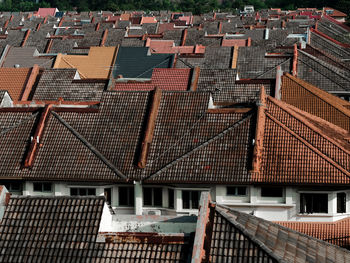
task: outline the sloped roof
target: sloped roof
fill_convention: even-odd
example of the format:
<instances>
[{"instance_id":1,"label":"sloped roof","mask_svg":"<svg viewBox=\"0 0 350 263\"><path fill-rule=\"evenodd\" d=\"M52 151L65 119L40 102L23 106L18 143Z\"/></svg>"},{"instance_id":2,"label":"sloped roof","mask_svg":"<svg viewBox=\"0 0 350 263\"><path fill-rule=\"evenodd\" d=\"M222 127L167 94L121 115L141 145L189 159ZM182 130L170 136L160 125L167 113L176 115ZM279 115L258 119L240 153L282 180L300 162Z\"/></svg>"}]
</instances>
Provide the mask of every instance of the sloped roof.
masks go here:
<instances>
[{"instance_id":1,"label":"sloped roof","mask_svg":"<svg viewBox=\"0 0 350 263\"><path fill-rule=\"evenodd\" d=\"M104 197L57 197L11 197L5 211L0 227L0 247L2 251L0 258L1 262L21 262L25 261L32 262L82 262L89 258L88 252L95 243L101 218L104 201Z\"/></svg>"},{"instance_id":2,"label":"sloped roof","mask_svg":"<svg viewBox=\"0 0 350 263\"><path fill-rule=\"evenodd\" d=\"M55 16L56 11L59 11L55 8L39 8L37 12L37 15L41 17L51 16Z\"/></svg>"},{"instance_id":3,"label":"sloped roof","mask_svg":"<svg viewBox=\"0 0 350 263\"><path fill-rule=\"evenodd\" d=\"M252 178L257 182L269 183L310 184L348 184L350 181L350 162L350 143L345 139L350 133L330 123L287 104L269 97L267 101L265 128L265 132L263 136L263 150L260 173Z\"/></svg>"},{"instance_id":4,"label":"sloped roof","mask_svg":"<svg viewBox=\"0 0 350 263\"><path fill-rule=\"evenodd\" d=\"M20 66L25 68L32 67L36 64L40 67L43 68L51 68L53 64L53 60L54 61L52 57L41 57L35 56L36 47L10 47L10 48L6 56L3 64L2 67L9 68L13 68L16 64Z\"/></svg>"},{"instance_id":5,"label":"sloped roof","mask_svg":"<svg viewBox=\"0 0 350 263\"><path fill-rule=\"evenodd\" d=\"M87 56L83 55L62 55L60 53L57 57L53 68L77 68L82 78L103 79L108 79L114 62L116 53L117 51L117 47L90 47L89 53Z\"/></svg>"},{"instance_id":6,"label":"sloped roof","mask_svg":"<svg viewBox=\"0 0 350 263\"><path fill-rule=\"evenodd\" d=\"M208 192L202 192L200 202L200 208L199 212L192 256L192 262L201 262L205 261L216 262L279 262L283 263L292 262L304 263L309 262L318 262L322 263L331 262L346 262L350 260L350 252L342 248L282 226L255 216L234 210L228 207L211 202L210 196Z\"/></svg>"},{"instance_id":7,"label":"sloped roof","mask_svg":"<svg viewBox=\"0 0 350 263\"><path fill-rule=\"evenodd\" d=\"M75 80L74 78L77 72L77 69L48 69L43 71L36 87L33 99L38 100L56 100L60 98L67 101L100 101L103 91L107 85L107 80L96 79L84 80Z\"/></svg>"},{"instance_id":8,"label":"sloped roof","mask_svg":"<svg viewBox=\"0 0 350 263\"><path fill-rule=\"evenodd\" d=\"M286 221L274 222L276 223L294 230L300 232L318 239L326 241L332 244L340 246L346 248L350 248L350 218L346 218L333 222L300 222Z\"/></svg>"},{"instance_id":9,"label":"sloped roof","mask_svg":"<svg viewBox=\"0 0 350 263\"><path fill-rule=\"evenodd\" d=\"M113 90L153 90L157 87L163 90L184 91L188 89L190 77L191 69L159 68L155 68L152 73L151 82L126 82L120 81L116 82L115 86Z\"/></svg>"},{"instance_id":10,"label":"sloped roof","mask_svg":"<svg viewBox=\"0 0 350 263\"><path fill-rule=\"evenodd\" d=\"M20 100L21 97L25 87L26 87L27 81L31 72L31 68L0 68L0 90L7 90L9 94L13 100Z\"/></svg>"},{"instance_id":11,"label":"sloped roof","mask_svg":"<svg viewBox=\"0 0 350 263\"><path fill-rule=\"evenodd\" d=\"M328 121L350 132L350 103L324 91L298 78L294 77L289 74L285 74L282 78L281 97L282 100L302 110Z\"/></svg>"},{"instance_id":12,"label":"sloped roof","mask_svg":"<svg viewBox=\"0 0 350 263\"><path fill-rule=\"evenodd\" d=\"M173 66L174 55L170 54L149 54L149 51L147 47L120 47L118 53L113 74L115 78L119 75L121 75L125 78L151 78L152 74L154 68L169 68Z\"/></svg>"}]
</instances>

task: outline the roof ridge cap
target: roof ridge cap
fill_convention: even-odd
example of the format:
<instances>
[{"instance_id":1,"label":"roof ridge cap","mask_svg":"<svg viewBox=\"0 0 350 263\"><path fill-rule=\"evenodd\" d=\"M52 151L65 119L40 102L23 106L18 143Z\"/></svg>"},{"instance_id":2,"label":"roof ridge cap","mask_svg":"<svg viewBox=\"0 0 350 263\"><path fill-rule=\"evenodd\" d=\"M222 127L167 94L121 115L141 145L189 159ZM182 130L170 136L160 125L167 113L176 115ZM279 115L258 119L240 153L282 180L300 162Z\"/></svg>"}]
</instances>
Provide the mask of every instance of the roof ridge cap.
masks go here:
<instances>
[{"instance_id":1,"label":"roof ridge cap","mask_svg":"<svg viewBox=\"0 0 350 263\"><path fill-rule=\"evenodd\" d=\"M345 75L347 74L340 73L336 70L335 69L336 67L327 63L320 59L299 49L298 48L298 52L299 52L304 55L306 55L309 59L313 59L314 60L321 65L326 68L330 70L336 74L336 75L340 76L345 79L349 81L350 81L350 78ZM342 70L340 69L336 68L339 70Z\"/></svg>"},{"instance_id":2,"label":"roof ridge cap","mask_svg":"<svg viewBox=\"0 0 350 263\"><path fill-rule=\"evenodd\" d=\"M149 175L142 179L142 181L148 180L152 177L159 175L164 171L168 169L172 166L183 160L188 156L206 146L212 142L215 141L220 138L224 135L240 125L244 122L251 118L254 115L251 113L249 114L243 118L237 121L230 126L214 136L205 141L199 145L190 150L161 168L157 171L156 172ZM152 164L153 162L155 160L152 160Z\"/></svg>"},{"instance_id":3,"label":"roof ridge cap","mask_svg":"<svg viewBox=\"0 0 350 263\"><path fill-rule=\"evenodd\" d=\"M344 168L337 162L325 154L320 150L314 146L295 132L288 127L276 118L269 113L265 113L267 114L265 115L282 128L288 132L294 137L315 153L317 154L327 162L334 166L337 169L346 175L350 181L350 172L348 171Z\"/></svg>"},{"instance_id":4,"label":"roof ridge cap","mask_svg":"<svg viewBox=\"0 0 350 263\"><path fill-rule=\"evenodd\" d=\"M241 231L243 235L250 239L252 242L257 244L259 248L260 248L265 251L268 255L276 260L281 263L284 263L288 261L284 260L281 256L275 254L272 249L271 249L266 245L261 240L256 237L242 225L238 222L232 219L233 216L231 216L227 214L225 214L223 210L225 209L229 211L232 210L224 206L218 205L217 205L215 210L228 221Z\"/></svg>"},{"instance_id":5,"label":"roof ridge cap","mask_svg":"<svg viewBox=\"0 0 350 263\"><path fill-rule=\"evenodd\" d=\"M302 117L300 113L297 111L301 111L304 114L317 119L321 121L322 122L326 122L333 129L335 128L336 132L339 133L337 130L345 131L346 133L350 133L340 127L312 114L305 112L293 106L286 103L284 103L288 106L282 105L279 103L281 102L269 96L270 101L284 110L298 120L302 122L311 129L315 132L335 145L340 148L347 153L350 154L350 151L346 149L337 142L332 138L325 134L318 128L312 123L308 120Z\"/></svg>"},{"instance_id":6,"label":"roof ridge cap","mask_svg":"<svg viewBox=\"0 0 350 263\"><path fill-rule=\"evenodd\" d=\"M341 99L334 95L327 92L303 80L297 77L293 76L288 73L284 75L294 82L302 86L302 87L321 99L329 105L334 107L338 110L342 112L344 114L350 117L350 112L347 108L340 104L341 103L337 100L336 104L332 104L329 97L334 97L335 99ZM348 102L344 100L344 103L348 103ZM350 107L350 102L349 105Z\"/></svg>"},{"instance_id":7,"label":"roof ridge cap","mask_svg":"<svg viewBox=\"0 0 350 263\"><path fill-rule=\"evenodd\" d=\"M114 164L107 159L100 151L91 144L79 133L71 126L60 116L55 112L51 110L52 115L56 117L56 119L62 123L74 136L78 139L99 159L109 168L117 175L121 178L126 180L128 182L128 178L122 172L117 169Z\"/></svg>"},{"instance_id":8,"label":"roof ridge cap","mask_svg":"<svg viewBox=\"0 0 350 263\"><path fill-rule=\"evenodd\" d=\"M314 240L328 247L331 247L339 249L343 251L344 252L349 253L349 250L346 249L330 243L323 240L321 240L305 234L292 229L278 224L273 222L274 221L270 221L263 219L263 218L252 215L249 216L251 216L269 224L278 227L279 229L289 231L307 238L310 239ZM216 204L216 211L217 211L226 218L230 223L231 221L231 220L227 218L224 214L222 214L222 211L218 211L217 208L221 209L221 210L225 209L227 210L236 212L240 213L244 214L243 213L236 210L234 210L230 208L225 205Z\"/></svg>"}]
</instances>

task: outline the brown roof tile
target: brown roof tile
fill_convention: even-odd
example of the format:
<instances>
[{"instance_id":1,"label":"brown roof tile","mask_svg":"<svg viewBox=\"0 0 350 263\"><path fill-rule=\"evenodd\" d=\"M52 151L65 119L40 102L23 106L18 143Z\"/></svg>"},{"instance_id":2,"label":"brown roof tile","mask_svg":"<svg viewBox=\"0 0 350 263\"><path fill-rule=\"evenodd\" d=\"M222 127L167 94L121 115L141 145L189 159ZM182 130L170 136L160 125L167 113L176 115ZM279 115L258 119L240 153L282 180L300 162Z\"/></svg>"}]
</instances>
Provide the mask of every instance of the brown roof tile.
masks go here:
<instances>
[{"instance_id":1,"label":"brown roof tile","mask_svg":"<svg viewBox=\"0 0 350 263\"><path fill-rule=\"evenodd\" d=\"M20 100L27 83L27 81L31 72L31 68L0 68L0 90L7 90L13 100Z\"/></svg>"}]
</instances>

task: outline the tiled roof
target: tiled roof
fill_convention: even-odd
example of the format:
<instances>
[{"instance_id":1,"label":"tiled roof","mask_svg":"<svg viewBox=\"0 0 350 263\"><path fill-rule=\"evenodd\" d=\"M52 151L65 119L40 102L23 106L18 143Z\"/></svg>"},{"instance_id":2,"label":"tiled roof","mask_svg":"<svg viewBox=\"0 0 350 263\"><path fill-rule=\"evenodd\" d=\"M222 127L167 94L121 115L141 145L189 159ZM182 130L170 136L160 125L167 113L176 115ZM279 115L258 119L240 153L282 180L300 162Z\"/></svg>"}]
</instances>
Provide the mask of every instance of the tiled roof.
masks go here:
<instances>
[{"instance_id":1,"label":"tiled roof","mask_svg":"<svg viewBox=\"0 0 350 263\"><path fill-rule=\"evenodd\" d=\"M41 17L51 16L55 16L56 10L56 8L39 8L37 12L37 15Z\"/></svg>"},{"instance_id":2,"label":"tiled roof","mask_svg":"<svg viewBox=\"0 0 350 263\"><path fill-rule=\"evenodd\" d=\"M326 241L332 244L337 245L349 249L350 247L350 218L347 218L333 222L294 222L290 221L282 222L275 222L281 225L313 237L319 239Z\"/></svg>"},{"instance_id":3,"label":"tiled roof","mask_svg":"<svg viewBox=\"0 0 350 263\"><path fill-rule=\"evenodd\" d=\"M350 132L350 103L326 92L300 79L287 74L282 77L281 98L282 100L302 110L326 120Z\"/></svg>"},{"instance_id":4,"label":"tiled roof","mask_svg":"<svg viewBox=\"0 0 350 263\"><path fill-rule=\"evenodd\" d=\"M350 70L342 69L327 63L301 50L298 50L298 55L297 76L302 79L326 91L338 92L350 90Z\"/></svg>"},{"instance_id":5,"label":"tiled roof","mask_svg":"<svg viewBox=\"0 0 350 263\"><path fill-rule=\"evenodd\" d=\"M263 139L263 149L260 173L253 177L255 182L274 183L333 184L348 184L350 181L350 143L345 139L348 135L348 132L319 118L302 111L294 107L269 97L267 101L265 128Z\"/></svg>"},{"instance_id":6,"label":"tiled roof","mask_svg":"<svg viewBox=\"0 0 350 263\"><path fill-rule=\"evenodd\" d=\"M309 236L300 233L263 219L227 208L223 206L217 205L215 211L210 252L210 256L213 262L221 262L225 260L232 261L237 260L244 263L243 259L258 258L267 262L340 262L348 262L350 259L350 255L349 251ZM236 256L241 254L241 257Z\"/></svg>"},{"instance_id":7,"label":"tiled roof","mask_svg":"<svg viewBox=\"0 0 350 263\"><path fill-rule=\"evenodd\" d=\"M188 89L191 71L190 69L159 68L155 68L152 73L151 82L127 82L119 81L121 82L116 82L115 86L113 90L145 90L149 91L155 89L155 87L161 88L162 90L185 91Z\"/></svg>"},{"instance_id":8,"label":"tiled roof","mask_svg":"<svg viewBox=\"0 0 350 263\"><path fill-rule=\"evenodd\" d=\"M125 78L151 78L152 74L154 68L169 68L173 66L174 55L170 54L148 54L149 51L147 47L120 47L118 53L113 74L114 78L121 74Z\"/></svg>"},{"instance_id":9,"label":"tiled roof","mask_svg":"<svg viewBox=\"0 0 350 263\"><path fill-rule=\"evenodd\" d=\"M33 99L38 100L56 100L61 98L67 101L99 101L101 98L103 90L107 87L107 81L105 80L92 79L88 80L74 80L75 75L77 71L76 69L46 69L42 74L35 89Z\"/></svg>"},{"instance_id":10,"label":"tiled roof","mask_svg":"<svg viewBox=\"0 0 350 263\"><path fill-rule=\"evenodd\" d=\"M27 81L31 72L31 68L0 68L0 90L7 90L9 94L13 100L20 100L25 87L26 87Z\"/></svg>"},{"instance_id":11,"label":"tiled roof","mask_svg":"<svg viewBox=\"0 0 350 263\"><path fill-rule=\"evenodd\" d=\"M41 57L35 56L35 52L36 48L34 47L10 47L9 51L6 56L3 64L2 67L11 68L13 68L16 64L20 67L28 68L29 67L33 67L36 63L39 67L44 68L51 68L53 64L54 59L51 57Z\"/></svg>"},{"instance_id":12,"label":"tiled roof","mask_svg":"<svg viewBox=\"0 0 350 263\"><path fill-rule=\"evenodd\" d=\"M104 197L81 197L77 198L71 197L11 197L0 226L0 262L84 262L90 257L88 252L94 246L98 232L104 201Z\"/></svg>"},{"instance_id":13,"label":"tiled roof","mask_svg":"<svg viewBox=\"0 0 350 263\"><path fill-rule=\"evenodd\" d=\"M62 55L60 54L57 56L54 68L77 68L82 78L92 78L99 79L97 78L108 79L113 64L115 59L115 55L117 51L117 47L91 47L88 56L80 55Z\"/></svg>"}]
</instances>

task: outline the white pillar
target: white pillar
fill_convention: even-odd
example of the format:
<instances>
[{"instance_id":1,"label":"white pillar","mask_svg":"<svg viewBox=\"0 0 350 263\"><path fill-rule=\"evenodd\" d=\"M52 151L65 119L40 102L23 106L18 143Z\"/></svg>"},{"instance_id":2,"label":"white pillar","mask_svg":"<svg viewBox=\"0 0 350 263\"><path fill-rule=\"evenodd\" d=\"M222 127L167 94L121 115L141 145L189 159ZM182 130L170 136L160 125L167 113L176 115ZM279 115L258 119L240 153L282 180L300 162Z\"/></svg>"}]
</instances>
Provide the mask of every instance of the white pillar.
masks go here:
<instances>
[{"instance_id":1,"label":"white pillar","mask_svg":"<svg viewBox=\"0 0 350 263\"><path fill-rule=\"evenodd\" d=\"M337 194L333 192L328 194L328 213L333 214L337 213Z\"/></svg>"},{"instance_id":2,"label":"white pillar","mask_svg":"<svg viewBox=\"0 0 350 263\"><path fill-rule=\"evenodd\" d=\"M136 182L135 180L134 184L134 188L135 204L135 215L142 215L143 199L143 194L141 182Z\"/></svg>"},{"instance_id":3,"label":"white pillar","mask_svg":"<svg viewBox=\"0 0 350 263\"><path fill-rule=\"evenodd\" d=\"M175 192L175 210L178 211L182 210L182 190L176 189Z\"/></svg>"},{"instance_id":4,"label":"white pillar","mask_svg":"<svg viewBox=\"0 0 350 263\"><path fill-rule=\"evenodd\" d=\"M293 204L293 189L290 187L286 187L285 190L286 191L285 194L285 203L290 205Z\"/></svg>"},{"instance_id":5,"label":"white pillar","mask_svg":"<svg viewBox=\"0 0 350 263\"><path fill-rule=\"evenodd\" d=\"M25 196L32 195L33 193L33 182L31 182L25 181L23 184L22 194Z\"/></svg>"},{"instance_id":6,"label":"white pillar","mask_svg":"<svg viewBox=\"0 0 350 263\"><path fill-rule=\"evenodd\" d=\"M252 186L250 186L250 203L254 204L257 203L258 199L258 189L256 187Z\"/></svg>"}]
</instances>

